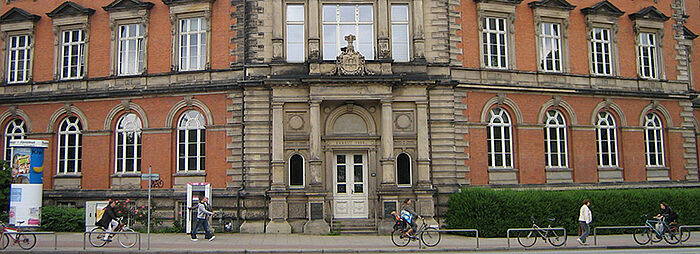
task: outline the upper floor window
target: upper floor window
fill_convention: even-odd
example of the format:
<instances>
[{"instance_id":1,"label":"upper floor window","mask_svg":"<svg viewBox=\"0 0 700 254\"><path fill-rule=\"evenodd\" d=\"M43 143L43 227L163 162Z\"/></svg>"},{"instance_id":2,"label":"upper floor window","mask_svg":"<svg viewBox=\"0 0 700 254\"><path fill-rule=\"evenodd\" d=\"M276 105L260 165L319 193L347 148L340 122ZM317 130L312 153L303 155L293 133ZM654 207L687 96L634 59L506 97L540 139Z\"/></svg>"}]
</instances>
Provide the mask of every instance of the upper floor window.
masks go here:
<instances>
[{"instance_id":1,"label":"upper floor window","mask_svg":"<svg viewBox=\"0 0 700 254\"><path fill-rule=\"evenodd\" d=\"M25 139L27 130L25 123L22 119L17 118L8 122L8 123L5 129L4 136L5 134L4 143L5 147L4 152L4 160L10 162L10 165L12 165L13 161L12 159L14 148L9 146L11 140L20 139Z\"/></svg>"},{"instance_id":2,"label":"upper floor window","mask_svg":"<svg viewBox=\"0 0 700 254\"><path fill-rule=\"evenodd\" d=\"M305 51L304 44L305 46L304 19L305 21L304 5L294 4L296 5L287 5L286 20L286 51L287 62L303 62L305 58Z\"/></svg>"},{"instance_id":3,"label":"upper floor window","mask_svg":"<svg viewBox=\"0 0 700 254\"><path fill-rule=\"evenodd\" d=\"M639 33L638 38L639 74L643 78L658 79L658 69L657 48L656 35L652 33Z\"/></svg>"},{"instance_id":4,"label":"upper floor window","mask_svg":"<svg viewBox=\"0 0 700 254\"><path fill-rule=\"evenodd\" d=\"M535 21L535 33L537 37L537 44L538 70L545 72L569 72L568 47L568 27L571 11L577 7L564 0L551 1L549 0L537 0L527 3L532 8Z\"/></svg>"},{"instance_id":5,"label":"upper floor window","mask_svg":"<svg viewBox=\"0 0 700 254\"><path fill-rule=\"evenodd\" d=\"M491 110L488 115L487 138L488 162L489 168L513 168L512 136L511 123L508 113L502 108L496 107Z\"/></svg>"},{"instance_id":6,"label":"upper floor window","mask_svg":"<svg viewBox=\"0 0 700 254\"><path fill-rule=\"evenodd\" d=\"M203 171L205 168L205 148L206 134L205 125L206 123L203 115L198 110L188 110L182 114L178 122L178 144L177 148L178 160L178 171L186 172L189 171Z\"/></svg>"},{"instance_id":7,"label":"upper floor window","mask_svg":"<svg viewBox=\"0 0 700 254\"><path fill-rule=\"evenodd\" d=\"M392 56L395 61L400 62L406 62L410 61L410 52L409 48L410 43L409 36L409 12L408 5L404 4L393 4L391 7L391 12Z\"/></svg>"},{"instance_id":8,"label":"upper floor window","mask_svg":"<svg viewBox=\"0 0 700 254\"><path fill-rule=\"evenodd\" d=\"M590 38L591 60L591 66L593 74L600 75L612 75L611 44L611 39L610 30L605 28L592 28Z\"/></svg>"},{"instance_id":9,"label":"upper floor window","mask_svg":"<svg viewBox=\"0 0 700 254\"><path fill-rule=\"evenodd\" d=\"M179 49L180 57L179 61L180 71L184 71L201 70L205 68L207 47L206 42L207 33L206 30L206 19L202 17L195 18L179 19Z\"/></svg>"},{"instance_id":10,"label":"upper floor window","mask_svg":"<svg viewBox=\"0 0 700 254\"><path fill-rule=\"evenodd\" d=\"M115 145L115 173L128 173L141 171L141 157L142 151L141 146L142 142L141 137L141 132L142 126L140 118L135 113L128 113L119 118L116 126Z\"/></svg>"},{"instance_id":11,"label":"upper floor window","mask_svg":"<svg viewBox=\"0 0 700 254\"><path fill-rule=\"evenodd\" d=\"M544 135L545 137L545 159L547 167L564 168L568 166L567 145L566 120L561 112L557 110L549 110L546 114Z\"/></svg>"},{"instance_id":12,"label":"upper floor window","mask_svg":"<svg viewBox=\"0 0 700 254\"><path fill-rule=\"evenodd\" d=\"M31 52L32 48L31 37L28 35L9 36L8 43L7 76L7 83L23 83L29 81L31 62Z\"/></svg>"},{"instance_id":13,"label":"upper floor window","mask_svg":"<svg viewBox=\"0 0 700 254\"><path fill-rule=\"evenodd\" d=\"M540 64L541 70L548 72L561 72L562 68L561 33L560 29L561 25L557 23L540 23L540 30L539 38L540 42Z\"/></svg>"},{"instance_id":14,"label":"upper floor window","mask_svg":"<svg viewBox=\"0 0 700 254\"><path fill-rule=\"evenodd\" d=\"M118 75L133 75L142 73L144 62L144 34L142 24L127 24L125 25L120 25L118 34L119 38L118 51Z\"/></svg>"},{"instance_id":15,"label":"upper floor window","mask_svg":"<svg viewBox=\"0 0 700 254\"><path fill-rule=\"evenodd\" d=\"M507 30L506 26L507 22L505 18L487 17L483 19L482 41L483 59L485 67L492 68L507 68L508 65L507 60L508 51Z\"/></svg>"},{"instance_id":16,"label":"upper floor window","mask_svg":"<svg viewBox=\"0 0 700 254\"><path fill-rule=\"evenodd\" d=\"M59 124L57 154L58 159L57 172L59 174L76 174L81 172L82 158L82 124L77 116L68 116Z\"/></svg>"},{"instance_id":17,"label":"upper floor window","mask_svg":"<svg viewBox=\"0 0 700 254\"><path fill-rule=\"evenodd\" d=\"M397 174L397 183L400 187L405 186L411 186L412 182L411 157L406 153L402 153L397 156L396 164Z\"/></svg>"},{"instance_id":18,"label":"upper floor window","mask_svg":"<svg viewBox=\"0 0 700 254\"><path fill-rule=\"evenodd\" d=\"M75 30L62 31L61 50L61 79L73 79L82 78L85 73L85 47L86 43L85 36L85 31L81 29Z\"/></svg>"},{"instance_id":19,"label":"upper floor window","mask_svg":"<svg viewBox=\"0 0 700 254\"><path fill-rule=\"evenodd\" d=\"M663 126L660 118L657 114L650 113L645 116L645 141L647 165L649 167L663 167L665 164L664 160L663 133Z\"/></svg>"},{"instance_id":20,"label":"upper floor window","mask_svg":"<svg viewBox=\"0 0 700 254\"><path fill-rule=\"evenodd\" d=\"M665 23L670 18L653 6L648 6L635 13L628 14L628 17L632 20L635 33L638 73L638 77L646 79L661 79L665 78L663 50L663 39Z\"/></svg>"},{"instance_id":21,"label":"upper floor window","mask_svg":"<svg viewBox=\"0 0 700 254\"><path fill-rule=\"evenodd\" d=\"M368 4L340 5L342 4L325 4L323 7L323 60L334 60L341 52L341 47L348 46L344 39L347 35L352 34L356 36L357 43L355 47L359 53L363 55L368 60L374 60L374 49L373 6Z\"/></svg>"},{"instance_id":22,"label":"upper floor window","mask_svg":"<svg viewBox=\"0 0 700 254\"><path fill-rule=\"evenodd\" d=\"M305 166L304 163L304 159L300 154L295 154L290 157L289 162L289 183L290 187L295 187L299 188L304 186L304 170Z\"/></svg>"},{"instance_id":23,"label":"upper floor window","mask_svg":"<svg viewBox=\"0 0 700 254\"><path fill-rule=\"evenodd\" d=\"M610 113L603 111L598 113L596 121L596 135L598 158L598 165L601 167L618 167L617 139L615 118Z\"/></svg>"}]
</instances>

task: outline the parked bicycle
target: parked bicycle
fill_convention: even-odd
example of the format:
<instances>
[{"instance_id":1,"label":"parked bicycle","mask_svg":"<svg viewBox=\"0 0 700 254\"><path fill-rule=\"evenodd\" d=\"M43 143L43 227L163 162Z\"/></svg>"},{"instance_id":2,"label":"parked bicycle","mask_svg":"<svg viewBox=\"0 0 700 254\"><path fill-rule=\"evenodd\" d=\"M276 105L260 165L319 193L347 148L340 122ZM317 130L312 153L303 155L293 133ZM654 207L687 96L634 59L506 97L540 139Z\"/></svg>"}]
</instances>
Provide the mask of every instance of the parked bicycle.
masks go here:
<instances>
[{"instance_id":1,"label":"parked bicycle","mask_svg":"<svg viewBox=\"0 0 700 254\"><path fill-rule=\"evenodd\" d=\"M439 231L436 227L428 225L425 221L425 219L423 219L421 224L415 232L411 235L407 235L407 231L411 228L410 227L407 222L394 212L395 222L394 229L391 234L391 239L394 245L398 247L402 247L407 246L412 240L421 241L425 245L429 247L433 247L437 245L441 240L441 236Z\"/></svg>"},{"instance_id":2,"label":"parked bicycle","mask_svg":"<svg viewBox=\"0 0 700 254\"><path fill-rule=\"evenodd\" d=\"M542 238L542 240L548 242L553 246L557 247L561 246L565 244L567 239L567 235L562 232L558 232L551 227L551 223L555 222L557 220L554 218L548 218L550 224L546 228L542 228L538 226L535 222L535 218L531 216L532 226L532 230L520 231L517 238L520 245L524 247L529 247L533 246L536 242L538 238Z\"/></svg>"},{"instance_id":3,"label":"parked bicycle","mask_svg":"<svg viewBox=\"0 0 700 254\"><path fill-rule=\"evenodd\" d=\"M670 244L678 244L683 238L686 242L690 236L690 231L686 232L681 236L678 225L674 223L673 225L668 225L665 221L656 219L652 219L648 218L648 215L643 215L646 219L645 224L645 228L640 228L635 230L633 237L635 241L640 245L644 245L650 242L659 242L663 239Z\"/></svg>"},{"instance_id":4,"label":"parked bicycle","mask_svg":"<svg viewBox=\"0 0 700 254\"><path fill-rule=\"evenodd\" d=\"M0 238L0 249L6 249L10 242L19 245L22 249L29 250L33 248L36 244L36 235L31 233L19 234L20 230L16 228L9 227L3 223L0 223L2 227ZM21 225L25 221L17 221L17 225Z\"/></svg>"},{"instance_id":5,"label":"parked bicycle","mask_svg":"<svg viewBox=\"0 0 700 254\"><path fill-rule=\"evenodd\" d=\"M110 241L105 241L105 235L108 234L110 235L106 237L109 239L116 235L117 238L120 245L125 248L129 248L133 247L136 243L137 235L133 233L135 232L122 222L122 217L120 217L116 220L120 223L111 232L130 232L128 233L106 233L106 229L101 226L97 226L90 231L89 236L89 241L92 246L97 247L101 247L107 244Z\"/></svg>"}]
</instances>

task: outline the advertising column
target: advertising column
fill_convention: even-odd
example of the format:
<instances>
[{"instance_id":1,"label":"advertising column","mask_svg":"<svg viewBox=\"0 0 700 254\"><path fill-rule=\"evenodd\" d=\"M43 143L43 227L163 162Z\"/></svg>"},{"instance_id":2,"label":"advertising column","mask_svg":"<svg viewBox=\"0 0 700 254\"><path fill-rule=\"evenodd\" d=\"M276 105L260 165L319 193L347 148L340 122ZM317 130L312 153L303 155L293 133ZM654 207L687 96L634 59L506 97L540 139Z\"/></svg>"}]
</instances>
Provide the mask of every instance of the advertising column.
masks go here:
<instances>
[{"instance_id":1,"label":"advertising column","mask_svg":"<svg viewBox=\"0 0 700 254\"><path fill-rule=\"evenodd\" d=\"M43 184L43 173L44 151L48 146L48 141L40 140L17 139L10 141L10 147L14 148L12 158L12 169L11 174L13 179L11 183L9 224L18 227L40 227Z\"/></svg>"}]
</instances>

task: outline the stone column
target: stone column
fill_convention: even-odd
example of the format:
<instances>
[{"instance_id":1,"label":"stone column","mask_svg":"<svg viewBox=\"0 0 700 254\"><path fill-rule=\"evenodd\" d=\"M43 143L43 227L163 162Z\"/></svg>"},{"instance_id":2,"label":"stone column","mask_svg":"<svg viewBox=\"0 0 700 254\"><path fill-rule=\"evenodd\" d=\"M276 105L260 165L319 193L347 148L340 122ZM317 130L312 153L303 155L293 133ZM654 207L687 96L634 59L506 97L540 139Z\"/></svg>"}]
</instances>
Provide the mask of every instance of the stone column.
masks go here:
<instances>
[{"instance_id":1,"label":"stone column","mask_svg":"<svg viewBox=\"0 0 700 254\"><path fill-rule=\"evenodd\" d=\"M270 223L266 226L266 233L291 233L291 226L286 220L288 216L288 207L286 199L287 194L285 180L284 146L283 113L283 102L273 102L272 105L272 177L272 184L269 193L270 197L269 212Z\"/></svg>"},{"instance_id":2,"label":"stone column","mask_svg":"<svg viewBox=\"0 0 700 254\"><path fill-rule=\"evenodd\" d=\"M321 148L321 131L320 100L311 100L309 104L310 104L310 153L311 155L309 161L311 169L311 181L310 185L313 187L321 187L321 175L322 171L321 164L322 153Z\"/></svg>"},{"instance_id":3,"label":"stone column","mask_svg":"<svg viewBox=\"0 0 700 254\"><path fill-rule=\"evenodd\" d=\"M417 140L417 160L416 160L418 168L418 186L430 186L430 166L429 147L428 126L428 122L427 101L417 101L416 104L417 111L416 112Z\"/></svg>"},{"instance_id":4,"label":"stone column","mask_svg":"<svg viewBox=\"0 0 700 254\"><path fill-rule=\"evenodd\" d=\"M387 0L379 0L377 8L378 17L384 17L377 20L378 28L377 34L378 36L377 40L378 50L377 59L384 59L388 60L391 59L391 56L389 48L389 37L388 20L386 17L389 17L389 11L388 9L389 5Z\"/></svg>"},{"instance_id":5,"label":"stone column","mask_svg":"<svg viewBox=\"0 0 700 254\"><path fill-rule=\"evenodd\" d=\"M272 14L273 24L272 28L273 56L273 61L282 61L284 58L284 38L282 30L284 25L283 14L285 8L282 3L282 0L272 0Z\"/></svg>"},{"instance_id":6,"label":"stone column","mask_svg":"<svg viewBox=\"0 0 700 254\"><path fill-rule=\"evenodd\" d=\"M423 0L413 0L413 36L414 60L420 60L425 61L424 50L424 37L423 26L421 25L423 21Z\"/></svg>"},{"instance_id":7,"label":"stone column","mask_svg":"<svg viewBox=\"0 0 700 254\"><path fill-rule=\"evenodd\" d=\"M309 0L308 9L308 20L306 23L308 27L308 60L321 60L320 51L320 35L319 22L316 21L322 20L319 17L319 4L318 0ZM308 22L313 21L315 22Z\"/></svg>"},{"instance_id":8,"label":"stone column","mask_svg":"<svg viewBox=\"0 0 700 254\"><path fill-rule=\"evenodd\" d=\"M395 185L396 181L395 177L394 160L394 155L393 151L394 147L393 134L393 116L392 103L391 99L383 99L381 102L382 106L381 117L381 124L382 128L381 137L382 155L381 159L382 171L382 185Z\"/></svg>"}]
</instances>

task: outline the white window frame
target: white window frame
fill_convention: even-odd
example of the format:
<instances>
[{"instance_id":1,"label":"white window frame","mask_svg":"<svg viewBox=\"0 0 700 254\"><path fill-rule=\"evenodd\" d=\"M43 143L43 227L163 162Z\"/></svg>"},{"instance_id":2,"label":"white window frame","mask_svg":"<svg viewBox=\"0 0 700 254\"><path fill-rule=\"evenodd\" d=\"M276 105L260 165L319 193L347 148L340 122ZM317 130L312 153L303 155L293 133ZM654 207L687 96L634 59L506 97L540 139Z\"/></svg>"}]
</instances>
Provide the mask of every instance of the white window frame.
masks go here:
<instances>
[{"instance_id":1,"label":"white window frame","mask_svg":"<svg viewBox=\"0 0 700 254\"><path fill-rule=\"evenodd\" d=\"M406 187L410 187L412 186L413 178L412 169L413 171L413 161L411 155L406 152L401 152L403 153L399 153L396 157L396 182L398 187L401 188ZM409 183L399 183L399 173L398 160L400 155L406 155L408 158L408 165Z\"/></svg>"},{"instance_id":2,"label":"white window frame","mask_svg":"<svg viewBox=\"0 0 700 254\"><path fill-rule=\"evenodd\" d=\"M288 168L288 178L289 188L292 189L300 189L305 187L306 179L305 180L306 168L306 161L304 156L298 153L294 153L289 157L288 162L289 167ZM292 159L294 156L298 156L301 158L302 164L302 168L301 172L302 176L302 181L301 185L292 185Z\"/></svg>"},{"instance_id":3,"label":"white window frame","mask_svg":"<svg viewBox=\"0 0 700 254\"><path fill-rule=\"evenodd\" d=\"M206 151L202 155L202 145L206 150L206 122L204 116L200 111L194 110L189 110L184 112L183 112L178 121L177 131L177 147L176 151L177 161L177 172L202 172L206 169L202 159L205 159ZM190 145L189 136L191 130L194 130L197 136L195 141L196 147L196 153L194 156L190 155L189 146ZM196 162L194 169L190 169L189 160L192 156L195 158ZM180 146L184 144L184 157L180 155ZM184 139L184 143L180 141L182 136ZM205 140L201 140L204 135ZM183 158L183 162L179 161Z\"/></svg>"},{"instance_id":4,"label":"white window frame","mask_svg":"<svg viewBox=\"0 0 700 254\"><path fill-rule=\"evenodd\" d=\"M286 5L285 12L285 20L286 52L286 61L292 63L300 63L305 61L305 51L306 37L305 30L306 30L305 23L306 17L305 4L293 4L291 3ZM301 10L301 20L290 20L290 16L291 8ZM301 58L292 58L290 52L298 50L296 47L292 51L291 46L300 46L301 48ZM301 34L292 34L292 30L291 27L297 27L301 25ZM294 41L291 39L297 37L301 38L301 41Z\"/></svg>"},{"instance_id":5,"label":"white window frame","mask_svg":"<svg viewBox=\"0 0 700 254\"><path fill-rule=\"evenodd\" d=\"M663 123L658 115L654 113L648 113L645 117L645 122L644 126L645 132L645 146L647 167L664 167L665 165L664 147L663 128Z\"/></svg>"},{"instance_id":6,"label":"white window frame","mask_svg":"<svg viewBox=\"0 0 700 254\"><path fill-rule=\"evenodd\" d=\"M142 150L142 139L141 134L142 124L140 119L137 114L132 113L128 113L121 116L117 122L115 130L115 162L114 166L116 174L123 173L137 173L141 172L141 159L143 151ZM127 163L130 159L133 167L132 171L127 171ZM132 154L127 154L127 147L132 147ZM133 136L131 143L128 138L129 134ZM122 156L119 156L119 149L121 152Z\"/></svg>"},{"instance_id":7,"label":"white window frame","mask_svg":"<svg viewBox=\"0 0 700 254\"><path fill-rule=\"evenodd\" d=\"M14 147L10 147L10 140L24 139L26 138L27 128L25 123L21 118L16 118L9 121L5 128L4 137L4 145L5 147L4 160L9 162L10 166L12 166L13 161L12 157L14 152Z\"/></svg>"},{"instance_id":8,"label":"white window frame","mask_svg":"<svg viewBox=\"0 0 700 254\"><path fill-rule=\"evenodd\" d=\"M640 32L637 36L638 46L637 44L638 56L638 73L641 78L652 79L658 79L660 75L659 74L659 52L658 48L657 37L655 33L645 32Z\"/></svg>"},{"instance_id":9,"label":"white window frame","mask_svg":"<svg viewBox=\"0 0 700 254\"><path fill-rule=\"evenodd\" d=\"M118 46L117 55L117 72L119 76L135 75L142 74L144 67L144 26L140 23L129 23L119 25L116 32L118 37L117 48ZM129 36L130 31L135 28L136 32L134 36ZM130 42L135 41L136 49L132 49L130 43ZM131 58L130 51L135 51L134 58ZM123 36L122 29L126 29L126 36Z\"/></svg>"},{"instance_id":10,"label":"white window frame","mask_svg":"<svg viewBox=\"0 0 700 254\"><path fill-rule=\"evenodd\" d=\"M374 22L375 8L373 4L323 4L321 13L322 27L322 31L328 26L334 26L336 36L335 41L329 41L322 32L323 50L322 56L323 60L335 60L337 56L341 54L341 47L345 47L347 44L341 31L341 26L346 25L355 25L354 34L356 38L355 43L355 50L364 56L366 60L374 60L376 55L375 50ZM354 6L355 10L355 21L340 21L340 6ZM372 21L360 21L360 12L359 10L361 6L367 6L371 7L372 13ZM327 21L323 20L325 7L335 6L336 17L335 21ZM369 54L366 52L362 52L363 45L359 45L362 37L367 35L371 36L370 45L371 52ZM372 28L372 31L363 31L360 34L360 26L365 26L368 25ZM335 53L327 52L328 51L326 46L333 46Z\"/></svg>"},{"instance_id":11,"label":"white window frame","mask_svg":"<svg viewBox=\"0 0 700 254\"><path fill-rule=\"evenodd\" d=\"M62 80L80 79L84 77L86 72L86 31L83 29L68 29L61 32L61 41L60 50L61 54L59 59L60 67L59 73ZM78 33L78 39L73 42L73 33ZM72 70L74 66L76 68L74 73ZM70 39L66 40L67 34ZM66 67L66 60L68 60L68 64Z\"/></svg>"},{"instance_id":12,"label":"white window frame","mask_svg":"<svg viewBox=\"0 0 700 254\"><path fill-rule=\"evenodd\" d=\"M410 7L408 3L399 3L390 5L391 11L390 12L391 17L390 21L391 23L391 33L392 57L394 61L399 62L409 62L411 59L411 51L410 47L411 35L410 26L411 14ZM406 20L396 20L394 12L395 11L394 7L405 7L406 14ZM405 41L400 41L398 31L400 30L404 31L406 36ZM405 46L405 51L399 53L399 46ZM405 58L403 57L397 57L401 53L405 54Z\"/></svg>"},{"instance_id":13,"label":"white window frame","mask_svg":"<svg viewBox=\"0 0 700 254\"><path fill-rule=\"evenodd\" d=\"M208 49L207 45L208 41L208 34L207 30L208 22L206 18L202 17L191 17L189 18L182 18L178 20L178 55L179 71L194 71L206 69L207 61L207 53ZM192 36L198 36L197 44L195 46L196 59L194 63L191 60L193 54L192 47L194 45L190 45L190 41ZM191 24L196 19L199 25L196 30L190 30Z\"/></svg>"},{"instance_id":14,"label":"white window frame","mask_svg":"<svg viewBox=\"0 0 700 254\"><path fill-rule=\"evenodd\" d=\"M613 48L611 29L599 27L594 27L590 29L590 46L591 72L595 75L606 76L610 76L614 74L613 65L613 57L612 46Z\"/></svg>"},{"instance_id":15,"label":"white window frame","mask_svg":"<svg viewBox=\"0 0 700 254\"><path fill-rule=\"evenodd\" d=\"M489 169L493 169L497 168L502 169L509 169L513 168L513 154L514 156L512 141L513 141L512 130L512 122L508 112L504 108L496 107L489 111L489 114L487 120L487 134L488 156L489 156L488 165ZM500 133L500 139L496 139L493 137L493 133ZM500 153L500 160L496 160L496 156ZM500 147L500 152L496 152L496 147Z\"/></svg>"},{"instance_id":16,"label":"white window frame","mask_svg":"<svg viewBox=\"0 0 700 254\"><path fill-rule=\"evenodd\" d=\"M503 17L488 16L483 18L483 27L481 35L482 37L482 49L483 55L482 59L484 67L496 69L508 69L509 64L508 61L509 52L508 37L508 25L509 21ZM492 52L492 46L497 47L496 52ZM491 20L494 20L495 27L491 27ZM493 35L497 36L494 42L491 37ZM496 59L495 63L493 60L494 56Z\"/></svg>"},{"instance_id":17,"label":"white window frame","mask_svg":"<svg viewBox=\"0 0 700 254\"><path fill-rule=\"evenodd\" d=\"M543 72L563 72L563 63L562 40L562 24L554 22L541 22L539 32L539 49L540 55L538 64ZM552 45L551 50L547 52L546 45ZM551 52L551 57L548 57L548 52ZM548 66L548 63L551 63L551 70ZM546 32L550 30L550 34ZM557 33L554 33L555 29Z\"/></svg>"},{"instance_id":18,"label":"white window frame","mask_svg":"<svg viewBox=\"0 0 700 254\"><path fill-rule=\"evenodd\" d=\"M568 168L568 152L567 129L566 119L562 113L558 110L548 110L546 114L544 133L545 141L545 160L547 168ZM553 151L553 143L555 144L557 151ZM556 157L556 161L552 161L552 157ZM552 131L554 131L554 135L552 135Z\"/></svg>"},{"instance_id":19,"label":"white window frame","mask_svg":"<svg viewBox=\"0 0 700 254\"><path fill-rule=\"evenodd\" d=\"M619 164L619 154L615 117L607 111L600 111L596 117L596 138L598 161L598 167L609 167L616 168ZM606 139L601 138L603 133L608 138ZM603 148L607 148L607 153L602 152ZM607 156L608 164L603 162Z\"/></svg>"},{"instance_id":20,"label":"white window frame","mask_svg":"<svg viewBox=\"0 0 700 254\"><path fill-rule=\"evenodd\" d=\"M7 39L7 80L8 84L25 83L29 81L31 76L32 54L33 43L32 41L33 37L28 34L11 35ZM24 37L24 45L20 46L19 43L21 37ZM23 63L23 68L17 68L18 63ZM22 74L23 79L17 79L18 74ZM20 53L23 53L24 58L19 57ZM14 48L13 45L17 45Z\"/></svg>"},{"instance_id":21,"label":"white window frame","mask_svg":"<svg viewBox=\"0 0 700 254\"><path fill-rule=\"evenodd\" d=\"M69 116L64 118L59 125L57 148L57 174L61 175L74 174L81 174L82 158L82 124L79 117L75 116ZM68 146L66 141L72 136L75 140L75 146L72 147ZM69 169L67 161L73 160L73 168ZM74 159L68 159L68 153L73 153ZM61 140L63 140L67 144L63 145Z\"/></svg>"}]
</instances>

